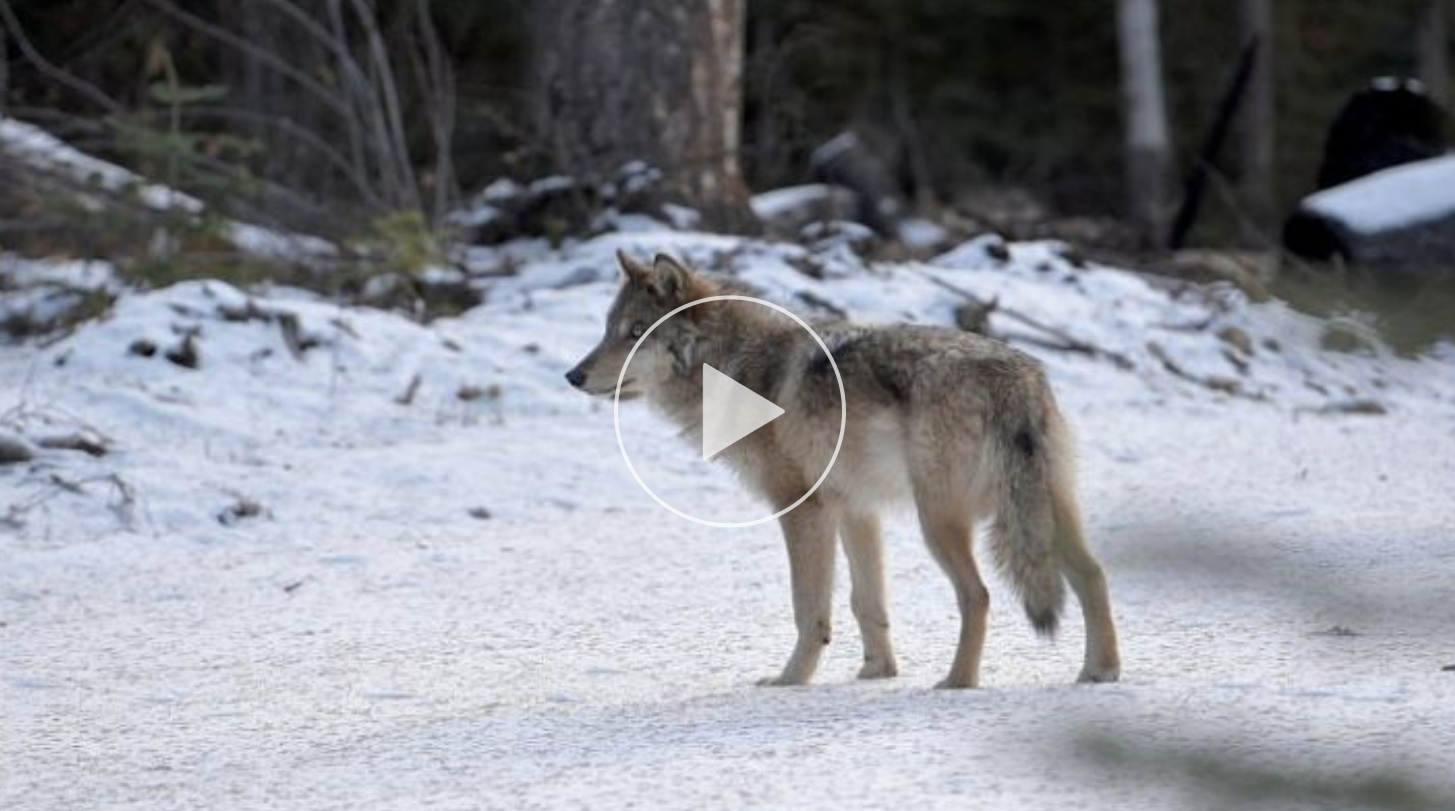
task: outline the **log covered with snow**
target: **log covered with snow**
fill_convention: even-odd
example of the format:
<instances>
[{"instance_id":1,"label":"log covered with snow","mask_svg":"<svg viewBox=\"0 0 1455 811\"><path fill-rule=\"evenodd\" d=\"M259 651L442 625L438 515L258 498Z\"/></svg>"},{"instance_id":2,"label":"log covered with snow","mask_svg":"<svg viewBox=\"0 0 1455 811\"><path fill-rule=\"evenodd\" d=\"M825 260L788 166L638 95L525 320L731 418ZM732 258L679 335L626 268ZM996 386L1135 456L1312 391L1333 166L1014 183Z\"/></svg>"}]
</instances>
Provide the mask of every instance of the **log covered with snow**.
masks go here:
<instances>
[{"instance_id":1,"label":"log covered with snow","mask_svg":"<svg viewBox=\"0 0 1455 811\"><path fill-rule=\"evenodd\" d=\"M1455 274L1455 154L1397 166L1315 193L1304 199L1284 227L1284 243L1295 254L1318 260L1341 259L1358 265Z\"/></svg>"},{"instance_id":2,"label":"log covered with snow","mask_svg":"<svg viewBox=\"0 0 1455 811\"><path fill-rule=\"evenodd\" d=\"M852 219L857 215L860 203L856 194L848 188L831 184L808 184L775 189L754 195L750 200L751 209L763 223L769 234L789 238L797 236L804 227L817 222Z\"/></svg>"}]
</instances>

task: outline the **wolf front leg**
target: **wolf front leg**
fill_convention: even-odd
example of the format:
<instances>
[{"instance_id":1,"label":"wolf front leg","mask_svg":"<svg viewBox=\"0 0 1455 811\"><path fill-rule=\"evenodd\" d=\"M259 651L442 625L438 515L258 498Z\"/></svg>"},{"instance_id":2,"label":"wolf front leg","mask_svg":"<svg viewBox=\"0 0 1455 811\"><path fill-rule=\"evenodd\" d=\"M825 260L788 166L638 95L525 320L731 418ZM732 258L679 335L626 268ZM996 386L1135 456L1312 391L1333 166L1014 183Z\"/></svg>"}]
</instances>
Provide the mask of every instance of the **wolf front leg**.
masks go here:
<instances>
[{"instance_id":1,"label":"wolf front leg","mask_svg":"<svg viewBox=\"0 0 1455 811\"><path fill-rule=\"evenodd\" d=\"M780 520L788 552L797 640L793 652L779 677L761 680L759 685L772 686L802 685L809 682L816 671L821 654L831 638L831 610L837 521L834 512L816 499L811 499L785 515Z\"/></svg>"},{"instance_id":2,"label":"wolf front leg","mask_svg":"<svg viewBox=\"0 0 1455 811\"><path fill-rule=\"evenodd\" d=\"M897 665L890 637L883 562L883 546L879 520L873 513L845 512L841 522L842 544L849 562L852 583L851 606L860 629L864 652L864 663L858 675L860 679L890 678L897 675Z\"/></svg>"}]
</instances>

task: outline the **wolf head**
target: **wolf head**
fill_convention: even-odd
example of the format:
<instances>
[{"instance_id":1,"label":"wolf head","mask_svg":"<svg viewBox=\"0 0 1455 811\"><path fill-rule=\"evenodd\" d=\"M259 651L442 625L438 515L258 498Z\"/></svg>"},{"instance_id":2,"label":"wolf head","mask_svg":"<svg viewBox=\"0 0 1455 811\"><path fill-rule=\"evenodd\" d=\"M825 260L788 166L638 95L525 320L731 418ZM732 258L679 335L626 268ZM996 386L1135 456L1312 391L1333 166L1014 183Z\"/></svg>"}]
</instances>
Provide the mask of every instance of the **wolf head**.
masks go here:
<instances>
[{"instance_id":1,"label":"wolf head","mask_svg":"<svg viewBox=\"0 0 1455 811\"><path fill-rule=\"evenodd\" d=\"M592 396L612 397L631 349L651 326L665 315L683 304L716 294L714 284L671 257L660 253L650 266L638 263L618 250L617 257L624 275L622 285L607 315L603 339L565 377L570 384ZM649 394L673 376L687 375L692 368L692 346L698 334L692 308L682 313L683 317L669 319L651 333L634 355L621 386L621 398L628 399Z\"/></svg>"}]
</instances>

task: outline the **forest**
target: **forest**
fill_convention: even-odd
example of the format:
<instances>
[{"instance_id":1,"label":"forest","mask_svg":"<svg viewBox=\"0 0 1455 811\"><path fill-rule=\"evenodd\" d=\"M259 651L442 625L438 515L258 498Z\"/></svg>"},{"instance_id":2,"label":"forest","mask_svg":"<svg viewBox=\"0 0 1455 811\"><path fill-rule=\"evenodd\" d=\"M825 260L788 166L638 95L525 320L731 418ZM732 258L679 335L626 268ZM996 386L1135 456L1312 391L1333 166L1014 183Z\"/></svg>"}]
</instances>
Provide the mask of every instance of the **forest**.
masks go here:
<instances>
[{"instance_id":1,"label":"forest","mask_svg":"<svg viewBox=\"0 0 1455 811\"><path fill-rule=\"evenodd\" d=\"M142 170L164 170L189 191L336 236L356 229L359 219L415 211L434 227L446 210L498 179L609 174L630 150L627 117L632 102L685 58L718 65L736 80L700 102L733 121L732 141L720 147L737 166L745 189L768 190L814 179L813 151L844 131L864 138L894 192L913 206L1031 227L1069 218L1103 219L1106 231L1137 214L1130 201L1125 100L1114 3L1074 1L1052 5L1006 1L885 0L738 2L714 7L726 51L703 38L708 21L664 3L638 2L628 20L608 21L592 2L370 2L366 8L252 0L224 2L13 2L7 3L0 101L11 114L43 123L72 142ZM1213 201L1196 238L1203 244L1266 248L1296 201L1313 190L1328 128L1347 99L1377 76L1419 77L1437 102L1445 96L1448 40L1441 3L1423 0L1371 3L1352 0L1167 4L1161 13L1160 52L1129 70L1156 72L1162 125L1155 174L1164 209L1178 205L1182 179L1206 158L1226 192ZM577 68L604 70L621 95L592 98L619 113L599 144L562 143L561 117L605 118L542 92L548 82L573 83L577 93L597 91L584 76L557 76L552 54L568 54ZM1256 48L1251 82L1235 103L1233 132L1211 157L1200 154L1249 45Z\"/></svg>"}]
</instances>

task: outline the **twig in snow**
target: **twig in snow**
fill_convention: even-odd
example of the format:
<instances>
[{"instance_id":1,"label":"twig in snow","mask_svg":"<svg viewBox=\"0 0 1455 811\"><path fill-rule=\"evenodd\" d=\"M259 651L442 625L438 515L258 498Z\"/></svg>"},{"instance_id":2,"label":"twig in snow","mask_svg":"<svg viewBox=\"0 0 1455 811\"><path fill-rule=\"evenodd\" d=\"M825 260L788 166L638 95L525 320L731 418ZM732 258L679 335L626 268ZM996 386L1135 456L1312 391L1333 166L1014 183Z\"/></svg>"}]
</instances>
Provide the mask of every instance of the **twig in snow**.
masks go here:
<instances>
[{"instance_id":1,"label":"twig in snow","mask_svg":"<svg viewBox=\"0 0 1455 811\"><path fill-rule=\"evenodd\" d=\"M411 406L414 400L422 381L421 375L417 373L413 375L406 388L401 394L394 398L395 403L402 406Z\"/></svg>"},{"instance_id":2,"label":"twig in snow","mask_svg":"<svg viewBox=\"0 0 1455 811\"><path fill-rule=\"evenodd\" d=\"M107 477L115 488L117 495L117 500L109 506L123 526L129 529L134 525L135 516L136 494L135 489L118 474L112 474Z\"/></svg>"},{"instance_id":3,"label":"twig in snow","mask_svg":"<svg viewBox=\"0 0 1455 811\"><path fill-rule=\"evenodd\" d=\"M1136 365L1127 357L1117 352L1105 349L1073 337L1063 331L1018 311L1000 305L998 301L988 302L971 292L929 273L915 270L920 275L938 286L961 297L973 306L1003 315L1007 318L1050 336L1054 341L1018 337L1017 339L1051 350L1075 352L1108 360L1121 369L1132 369Z\"/></svg>"},{"instance_id":4,"label":"twig in snow","mask_svg":"<svg viewBox=\"0 0 1455 811\"><path fill-rule=\"evenodd\" d=\"M301 360L306 349L311 348L317 343L303 337L299 317L294 313L287 312L278 314L278 321L284 342L290 353L295 360Z\"/></svg>"},{"instance_id":5,"label":"twig in snow","mask_svg":"<svg viewBox=\"0 0 1455 811\"><path fill-rule=\"evenodd\" d=\"M217 519L219 523L225 526L232 526L247 519L266 516L268 512L259 501L237 493L231 493L234 499L234 503L229 505L219 512Z\"/></svg>"},{"instance_id":6,"label":"twig in snow","mask_svg":"<svg viewBox=\"0 0 1455 811\"><path fill-rule=\"evenodd\" d=\"M49 449L78 451L93 457L100 457L106 455L109 451L109 445L103 440L95 436L82 433L71 434L40 438L37 443L41 447Z\"/></svg>"},{"instance_id":7,"label":"twig in snow","mask_svg":"<svg viewBox=\"0 0 1455 811\"><path fill-rule=\"evenodd\" d=\"M1371 399L1350 399L1330 402L1316 408L1301 408L1295 409L1295 413L1312 413L1322 415L1348 415L1381 416L1388 413L1387 407L1381 402Z\"/></svg>"},{"instance_id":8,"label":"twig in snow","mask_svg":"<svg viewBox=\"0 0 1455 811\"><path fill-rule=\"evenodd\" d=\"M4 517L0 519L0 524L14 528L22 527L27 514L63 493L86 495L86 485L100 483L110 484L114 489L117 500L107 505L125 528L130 529L134 523L134 510L137 499L135 489L118 474L111 474L73 480L52 473L45 479L50 488L32 497L27 501L9 506Z\"/></svg>"},{"instance_id":9,"label":"twig in snow","mask_svg":"<svg viewBox=\"0 0 1455 811\"><path fill-rule=\"evenodd\" d=\"M810 290L800 290L795 294L798 299L808 306L825 311L837 318L846 318L848 314L843 308L814 292Z\"/></svg>"},{"instance_id":10,"label":"twig in snow","mask_svg":"<svg viewBox=\"0 0 1455 811\"><path fill-rule=\"evenodd\" d=\"M1186 381L1202 386L1216 392L1255 401L1263 401L1267 399L1261 394L1245 391L1239 381L1231 378L1219 377L1201 377L1186 370L1170 356L1162 346L1156 342L1148 342L1147 351L1156 358L1167 372Z\"/></svg>"}]
</instances>

